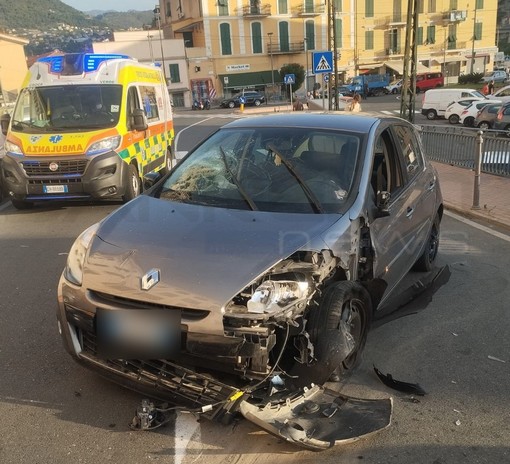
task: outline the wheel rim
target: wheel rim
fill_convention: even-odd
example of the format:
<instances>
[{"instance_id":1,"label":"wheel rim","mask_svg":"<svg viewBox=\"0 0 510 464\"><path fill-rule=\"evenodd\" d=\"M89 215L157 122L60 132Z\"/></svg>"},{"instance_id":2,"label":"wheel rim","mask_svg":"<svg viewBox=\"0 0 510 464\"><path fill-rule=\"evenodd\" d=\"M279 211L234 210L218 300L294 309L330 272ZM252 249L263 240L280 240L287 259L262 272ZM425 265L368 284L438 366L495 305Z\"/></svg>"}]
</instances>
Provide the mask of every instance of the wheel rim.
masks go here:
<instances>
[{"instance_id":1,"label":"wheel rim","mask_svg":"<svg viewBox=\"0 0 510 464\"><path fill-rule=\"evenodd\" d=\"M485 122L483 122L479 124L479 128L486 130L489 129L489 125Z\"/></svg>"},{"instance_id":2,"label":"wheel rim","mask_svg":"<svg viewBox=\"0 0 510 464\"><path fill-rule=\"evenodd\" d=\"M363 339L363 335L366 324L365 315L363 309L363 303L361 300L353 298L345 303L343 307L340 322L345 328L348 334L352 337L354 344L353 349L343 362L344 367L348 369L355 365ZM340 325L337 329L341 330Z\"/></svg>"},{"instance_id":3,"label":"wheel rim","mask_svg":"<svg viewBox=\"0 0 510 464\"><path fill-rule=\"evenodd\" d=\"M439 241L439 232L438 228L434 225L432 229L429 241L428 258L431 263L435 260L438 251Z\"/></svg>"},{"instance_id":4,"label":"wheel rim","mask_svg":"<svg viewBox=\"0 0 510 464\"><path fill-rule=\"evenodd\" d=\"M131 181L133 190L135 196L138 195L139 189L139 183L138 176L134 173L133 173Z\"/></svg>"}]
</instances>

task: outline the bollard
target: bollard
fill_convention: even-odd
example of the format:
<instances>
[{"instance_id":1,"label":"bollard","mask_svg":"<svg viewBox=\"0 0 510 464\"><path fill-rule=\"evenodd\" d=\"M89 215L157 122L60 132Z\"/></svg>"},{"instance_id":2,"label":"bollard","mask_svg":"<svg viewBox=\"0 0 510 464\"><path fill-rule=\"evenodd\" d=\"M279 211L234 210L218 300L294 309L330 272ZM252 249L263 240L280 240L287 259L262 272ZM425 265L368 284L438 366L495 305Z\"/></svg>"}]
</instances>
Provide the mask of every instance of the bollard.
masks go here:
<instances>
[{"instance_id":1,"label":"bollard","mask_svg":"<svg viewBox=\"0 0 510 464\"><path fill-rule=\"evenodd\" d=\"M241 113L244 112L244 103L240 103L240 111Z\"/></svg>"},{"instance_id":2,"label":"bollard","mask_svg":"<svg viewBox=\"0 0 510 464\"><path fill-rule=\"evenodd\" d=\"M471 209L476 210L480 210L480 180L482 159L483 139L483 131L478 131L476 138L475 168L474 184L473 195L473 203Z\"/></svg>"}]
</instances>

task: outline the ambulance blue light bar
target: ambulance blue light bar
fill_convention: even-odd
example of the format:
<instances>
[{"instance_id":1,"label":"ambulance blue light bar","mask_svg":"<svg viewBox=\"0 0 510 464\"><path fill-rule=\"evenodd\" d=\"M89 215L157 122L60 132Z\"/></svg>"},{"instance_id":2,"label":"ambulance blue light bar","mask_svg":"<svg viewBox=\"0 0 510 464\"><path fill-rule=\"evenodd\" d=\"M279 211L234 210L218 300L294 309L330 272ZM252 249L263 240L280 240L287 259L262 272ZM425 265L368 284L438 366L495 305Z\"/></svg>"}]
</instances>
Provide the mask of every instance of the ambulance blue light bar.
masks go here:
<instances>
[{"instance_id":1,"label":"ambulance blue light bar","mask_svg":"<svg viewBox=\"0 0 510 464\"><path fill-rule=\"evenodd\" d=\"M39 62L48 63L50 66L50 72L54 73L71 75L80 74L83 72L92 72L97 70L102 62L115 59L129 59L129 56L121 54L102 54L87 53L83 54L69 54L44 57L37 60Z\"/></svg>"}]
</instances>

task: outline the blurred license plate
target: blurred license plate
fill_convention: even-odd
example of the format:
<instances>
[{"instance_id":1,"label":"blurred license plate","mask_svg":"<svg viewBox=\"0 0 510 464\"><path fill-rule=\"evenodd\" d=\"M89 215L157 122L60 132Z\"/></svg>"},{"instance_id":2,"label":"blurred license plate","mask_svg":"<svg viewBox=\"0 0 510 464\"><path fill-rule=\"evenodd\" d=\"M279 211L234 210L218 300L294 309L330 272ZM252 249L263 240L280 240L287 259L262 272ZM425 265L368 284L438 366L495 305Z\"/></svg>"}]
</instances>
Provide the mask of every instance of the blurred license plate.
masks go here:
<instances>
[{"instance_id":1,"label":"blurred license plate","mask_svg":"<svg viewBox=\"0 0 510 464\"><path fill-rule=\"evenodd\" d=\"M44 185L43 188L44 193L67 193L68 191L67 185Z\"/></svg>"},{"instance_id":2,"label":"blurred license plate","mask_svg":"<svg viewBox=\"0 0 510 464\"><path fill-rule=\"evenodd\" d=\"M181 315L179 311L157 310L107 310L98 308L96 312L96 324L98 351L98 356L105 359L167 359L179 351L181 342Z\"/></svg>"}]
</instances>

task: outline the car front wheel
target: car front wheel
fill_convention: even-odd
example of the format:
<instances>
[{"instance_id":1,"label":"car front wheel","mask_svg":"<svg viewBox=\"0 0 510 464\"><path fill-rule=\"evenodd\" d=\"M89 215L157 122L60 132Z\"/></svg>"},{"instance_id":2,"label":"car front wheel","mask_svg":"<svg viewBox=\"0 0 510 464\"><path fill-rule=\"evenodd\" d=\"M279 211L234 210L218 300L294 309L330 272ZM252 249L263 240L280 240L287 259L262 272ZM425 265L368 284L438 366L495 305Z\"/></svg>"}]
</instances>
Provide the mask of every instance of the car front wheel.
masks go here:
<instances>
[{"instance_id":1,"label":"car front wheel","mask_svg":"<svg viewBox=\"0 0 510 464\"><path fill-rule=\"evenodd\" d=\"M490 124L488 122L484 121L483 121L478 124L478 128L483 129L481 130L486 130L490 129Z\"/></svg>"},{"instance_id":2,"label":"car front wheel","mask_svg":"<svg viewBox=\"0 0 510 464\"><path fill-rule=\"evenodd\" d=\"M261 105L261 101L257 99L255 100L254 101L254 105L257 107Z\"/></svg>"},{"instance_id":3,"label":"car front wheel","mask_svg":"<svg viewBox=\"0 0 510 464\"><path fill-rule=\"evenodd\" d=\"M474 124L474 118L472 117L466 117L464 120L464 126L468 127L472 127Z\"/></svg>"},{"instance_id":4,"label":"car front wheel","mask_svg":"<svg viewBox=\"0 0 510 464\"><path fill-rule=\"evenodd\" d=\"M231 100L228 104L228 106L231 110L232 109L235 107L235 103L232 101Z\"/></svg>"},{"instance_id":5,"label":"car front wheel","mask_svg":"<svg viewBox=\"0 0 510 464\"><path fill-rule=\"evenodd\" d=\"M429 272L433 268L437 255L439 246L440 224L440 219L439 215L436 215L426 244L424 250L422 254L416 262L414 266L415 270L423 272Z\"/></svg>"},{"instance_id":6,"label":"car front wheel","mask_svg":"<svg viewBox=\"0 0 510 464\"><path fill-rule=\"evenodd\" d=\"M430 120L434 120L436 118L437 114L435 110L427 110L426 115L427 119Z\"/></svg>"},{"instance_id":7,"label":"car front wheel","mask_svg":"<svg viewBox=\"0 0 510 464\"><path fill-rule=\"evenodd\" d=\"M458 124L459 122L459 116L456 114L452 114L448 119L450 124Z\"/></svg>"},{"instance_id":8,"label":"car front wheel","mask_svg":"<svg viewBox=\"0 0 510 464\"><path fill-rule=\"evenodd\" d=\"M140 180L137 169L132 163L128 168L128 172L126 188L125 193L122 198L124 202L128 202L138 196L140 192Z\"/></svg>"}]
</instances>

